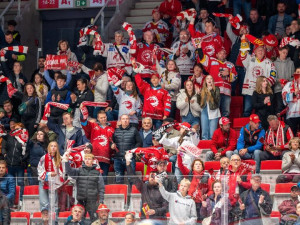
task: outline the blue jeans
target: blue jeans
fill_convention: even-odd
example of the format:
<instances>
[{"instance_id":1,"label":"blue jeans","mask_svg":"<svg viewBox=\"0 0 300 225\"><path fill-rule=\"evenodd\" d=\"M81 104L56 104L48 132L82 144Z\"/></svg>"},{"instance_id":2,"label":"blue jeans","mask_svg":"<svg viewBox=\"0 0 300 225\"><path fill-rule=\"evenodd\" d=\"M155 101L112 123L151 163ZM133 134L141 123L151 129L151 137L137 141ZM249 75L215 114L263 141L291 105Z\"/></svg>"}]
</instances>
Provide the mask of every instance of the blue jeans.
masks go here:
<instances>
[{"instance_id":1,"label":"blue jeans","mask_svg":"<svg viewBox=\"0 0 300 225\"><path fill-rule=\"evenodd\" d=\"M261 160L260 159L260 153L263 151L259 150L254 150L254 152L250 153L247 152L245 155L241 156L240 155L241 159L245 160L248 159L254 159L256 163L256 173L259 173L260 171ZM235 149L234 154L239 154L239 152L240 151L236 150Z\"/></svg>"},{"instance_id":2,"label":"blue jeans","mask_svg":"<svg viewBox=\"0 0 300 225\"><path fill-rule=\"evenodd\" d=\"M178 184L180 183L183 178L183 177L182 173L178 167L175 167L175 171L174 174L177 180Z\"/></svg>"},{"instance_id":3,"label":"blue jeans","mask_svg":"<svg viewBox=\"0 0 300 225\"><path fill-rule=\"evenodd\" d=\"M201 115L201 128L202 136L201 134L202 140L210 140L212 137L214 132L217 128L218 120L218 118L213 119L209 120L208 115L208 113L207 106L202 110Z\"/></svg>"},{"instance_id":4,"label":"blue jeans","mask_svg":"<svg viewBox=\"0 0 300 225\"><path fill-rule=\"evenodd\" d=\"M38 177L37 167L31 167L33 166L27 168L27 173L28 181L29 185L37 185L39 184Z\"/></svg>"},{"instance_id":5,"label":"blue jeans","mask_svg":"<svg viewBox=\"0 0 300 225\"><path fill-rule=\"evenodd\" d=\"M192 113L191 112L190 110L189 112L186 116L182 116L182 122L187 122L192 126L201 124L200 123L200 118L198 117L194 117Z\"/></svg>"},{"instance_id":6,"label":"blue jeans","mask_svg":"<svg viewBox=\"0 0 300 225\"><path fill-rule=\"evenodd\" d=\"M153 123L154 130L156 130L162 126L162 120L153 119L152 121Z\"/></svg>"},{"instance_id":7,"label":"blue jeans","mask_svg":"<svg viewBox=\"0 0 300 225\"><path fill-rule=\"evenodd\" d=\"M100 167L103 171L103 174L102 174L104 182L105 182L106 185L107 183L107 178L109 170L110 164L102 162L99 162Z\"/></svg>"},{"instance_id":8,"label":"blue jeans","mask_svg":"<svg viewBox=\"0 0 300 225\"><path fill-rule=\"evenodd\" d=\"M247 2L249 1L243 0L233 0L233 13L235 17L238 14L242 15L241 14L241 8L243 8L245 16L246 16L246 19L249 19L251 7L251 1Z\"/></svg>"},{"instance_id":9,"label":"blue jeans","mask_svg":"<svg viewBox=\"0 0 300 225\"><path fill-rule=\"evenodd\" d=\"M243 117L249 117L251 115L252 111L252 96L250 95L244 95L244 99L243 97L244 103L244 108Z\"/></svg>"},{"instance_id":10,"label":"blue jeans","mask_svg":"<svg viewBox=\"0 0 300 225\"><path fill-rule=\"evenodd\" d=\"M17 179L17 185L20 186L20 201L24 200L23 199L24 187L24 167L20 166L8 166L8 173L13 176Z\"/></svg>"},{"instance_id":11,"label":"blue jeans","mask_svg":"<svg viewBox=\"0 0 300 225\"><path fill-rule=\"evenodd\" d=\"M220 108L222 117L229 117L230 111L231 96L226 95L222 94L220 94Z\"/></svg>"},{"instance_id":12,"label":"blue jeans","mask_svg":"<svg viewBox=\"0 0 300 225\"><path fill-rule=\"evenodd\" d=\"M110 110L112 111L107 111L106 113L108 122L109 121L114 121L118 120L118 116L119 112L118 110Z\"/></svg>"},{"instance_id":13,"label":"blue jeans","mask_svg":"<svg viewBox=\"0 0 300 225\"><path fill-rule=\"evenodd\" d=\"M114 160L114 167L116 179L116 183L119 184L124 184L124 178L126 167L126 162L125 158L122 159L116 158ZM132 169L134 174L135 174L135 161L136 160L132 159L131 164ZM130 178L127 179L130 180Z\"/></svg>"},{"instance_id":14,"label":"blue jeans","mask_svg":"<svg viewBox=\"0 0 300 225\"><path fill-rule=\"evenodd\" d=\"M173 163L172 164L172 172L173 174L175 170L175 166L177 159L177 155L173 155L169 158L169 162Z\"/></svg>"},{"instance_id":15,"label":"blue jeans","mask_svg":"<svg viewBox=\"0 0 300 225\"><path fill-rule=\"evenodd\" d=\"M50 208L50 204L49 195L50 194L48 189L44 189L43 187L43 183L41 182L39 182L39 194L40 210L41 210L46 207L49 209ZM56 190L55 193L55 211L58 212L58 195Z\"/></svg>"}]
</instances>

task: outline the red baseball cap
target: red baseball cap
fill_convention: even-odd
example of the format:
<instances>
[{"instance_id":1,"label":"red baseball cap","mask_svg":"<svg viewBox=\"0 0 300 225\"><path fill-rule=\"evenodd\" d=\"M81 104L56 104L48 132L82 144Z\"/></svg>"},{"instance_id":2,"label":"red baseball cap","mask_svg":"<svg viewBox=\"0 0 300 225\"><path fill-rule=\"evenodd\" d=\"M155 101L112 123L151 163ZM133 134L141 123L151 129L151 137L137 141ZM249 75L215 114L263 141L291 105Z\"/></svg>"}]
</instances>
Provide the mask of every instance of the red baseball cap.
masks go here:
<instances>
[{"instance_id":1,"label":"red baseball cap","mask_svg":"<svg viewBox=\"0 0 300 225\"><path fill-rule=\"evenodd\" d=\"M263 41L265 45L268 45L274 47L278 46L278 41L275 35L271 34L270 34L266 36L264 36Z\"/></svg>"},{"instance_id":2,"label":"red baseball cap","mask_svg":"<svg viewBox=\"0 0 300 225\"><path fill-rule=\"evenodd\" d=\"M110 212L110 211L106 205L104 204L100 204L97 209L96 211L98 214L99 211L106 210L109 212Z\"/></svg>"},{"instance_id":3,"label":"red baseball cap","mask_svg":"<svg viewBox=\"0 0 300 225\"><path fill-rule=\"evenodd\" d=\"M219 125L226 125L230 123L231 123L229 119L226 117L221 117L219 121Z\"/></svg>"},{"instance_id":4,"label":"red baseball cap","mask_svg":"<svg viewBox=\"0 0 300 225\"><path fill-rule=\"evenodd\" d=\"M182 122L184 123L180 123L179 126L180 128L184 128L186 130L190 130L191 126L188 122Z\"/></svg>"},{"instance_id":5,"label":"red baseball cap","mask_svg":"<svg viewBox=\"0 0 300 225\"><path fill-rule=\"evenodd\" d=\"M255 122L253 123L257 123L261 122L258 115L256 114L251 114L250 117L250 121Z\"/></svg>"},{"instance_id":6,"label":"red baseball cap","mask_svg":"<svg viewBox=\"0 0 300 225\"><path fill-rule=\"evenodd\" d=\"M160 7L157 7L152 10L152 15L157 12L160 13L159 8Z\"/></svg>"}]
</instances>

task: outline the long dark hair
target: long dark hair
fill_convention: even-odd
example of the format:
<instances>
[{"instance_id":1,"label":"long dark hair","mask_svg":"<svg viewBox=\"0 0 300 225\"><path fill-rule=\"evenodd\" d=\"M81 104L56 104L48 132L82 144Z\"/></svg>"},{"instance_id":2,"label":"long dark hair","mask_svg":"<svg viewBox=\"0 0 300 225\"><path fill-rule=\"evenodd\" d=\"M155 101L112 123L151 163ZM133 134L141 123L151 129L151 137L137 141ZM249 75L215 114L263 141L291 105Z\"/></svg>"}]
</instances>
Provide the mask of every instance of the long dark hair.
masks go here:
<instances>
[{"instance_id":1,"label":"long dark hair","mask_svg":"<svg viewBox=\"0 0 300 225\"><path fill-rule=\"evenodd\" d=\"M190 101L195 94L196 94L194 86L192 81L191 80L187 80L184 84L184 86L185 92L187 96L189 101ZM193 87L193 90L192 95L189 95L189 94L186 88L186 84L189 82L191 82Z\"/></svg>"},{"instance_id":2,"label":"long dark hair","mask_svg":"<svg viewBox=\"0 0 300 225\"><path fill-rule=\"evenodd\" d=\"M44 135L44 141L42 142L43 146L45 149L46 150L48 146L49 142L49 139L47 134L44 130L39 128L36 133L36 136L31 140L36 143L38 142L37 138L37 134L38 132L42 132Z\"/></svg>"},{"instance_id":3,"label":"long dark hair","mask_svg":"<svg viewBox=\"0 0 300 225\"><path fill-rule=\"evenodd\" d=\"M33 88L33 93L32 97L37 97L37 94L34 84L30 83L27 83L24 88L24 92L25 96L29 97L26 89L28 85L29 86L32 86Z\"/></svg>"}]
</instances>

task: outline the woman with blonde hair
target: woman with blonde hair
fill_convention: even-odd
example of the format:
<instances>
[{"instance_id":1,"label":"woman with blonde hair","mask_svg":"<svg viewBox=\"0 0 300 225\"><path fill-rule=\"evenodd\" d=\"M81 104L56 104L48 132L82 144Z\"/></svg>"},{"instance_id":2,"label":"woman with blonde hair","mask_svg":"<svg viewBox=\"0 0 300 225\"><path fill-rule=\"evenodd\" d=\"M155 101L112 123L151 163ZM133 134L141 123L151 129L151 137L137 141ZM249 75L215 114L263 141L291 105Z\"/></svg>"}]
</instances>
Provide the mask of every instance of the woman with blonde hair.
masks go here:
<instances>
[{"instance_id":1,"label":"woman with blonde hair","mask_svg":"<svg viewBox=\"0 0 300 225\"><path fill-rule=\"evenodd\" d=\"M53 141L51 142L50 142L47 149L48 153L43 156L40 160L38 166L39 191L40 209L42 209L49 206L49 191L50 185L55 191L55 208L58 209L57 189L62 186L64 181L63 177L63 173L62 160L59 151L59 147L57 142Z\"/></svg>"},{"instance_id":2,"label":"woman with blonde hair","mask_svg":"<svg viewBox=\"0 0 300 225\"><path fill-rule=\"evenodd\" d=\"M202 136L202 140L210 140L212 137L214 132L217 128L218 122L219 117L221 116L219 108L220 106L220 91L219 87L216 87L214 83L213 77L211 75L207 75L204 82L203 87L201 90L200 95L198 101L200 105L202 111L201 112L201 124Z\"/></svg>"},{"instance_id":3,"label":"woman with blonde hair","mask_svg":"<svg viewBox=\"0 0 300 225\"><path fill-rule=\"evenodd\" d=\"M270 85L266 77L260 75L257 79L256 84L256 88L252 96L252 104L256 114L258 115L261 121L262 125L262 127L266 130L268 129L269 125L267 119L268 116L273 114L273 107L271 103L273 98L273 93Z\"/></svg>"}]
</instances>

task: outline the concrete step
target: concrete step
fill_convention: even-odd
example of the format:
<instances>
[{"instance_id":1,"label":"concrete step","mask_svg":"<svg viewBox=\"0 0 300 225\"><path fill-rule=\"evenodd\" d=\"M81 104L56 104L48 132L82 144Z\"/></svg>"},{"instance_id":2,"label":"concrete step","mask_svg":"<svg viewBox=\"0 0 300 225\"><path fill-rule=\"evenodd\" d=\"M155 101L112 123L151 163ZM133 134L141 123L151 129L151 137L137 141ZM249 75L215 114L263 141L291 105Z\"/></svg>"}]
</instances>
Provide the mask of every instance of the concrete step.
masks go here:
<instances>
[{"instance_id":1,"label":"concrete step","mask_svg":"<svg viewBox=\"0 0 300 225\"><path fill-rule=\"evenodd\" d=\"M136 23L132 23L133 30L139 29L143 29L145 24L144 22L144 24L140 23L142 24Z\"/></svg>"},{"instance_id":2,"label":"concrete step","mask_svg":"<svg viewBox=\"0 0 300 225\"><path fill-rule=\"evenodd\" d=\"M156 2L150 1L152 2L139 2L135 4L135 8L138 9L154 9L155 7L160 5L160 2Z\"/></svg>"},{"instance_id":3,"label":"concrete step","mask_svg":"<svg viewBox=\"0 0 300 225\"><path fill-rule=\"evenodd\" d=\"M130 9L129 16L148 16L152 14L152 10L154 9L132 9L131 11Z\"/></svg>"},{"instance_id":4,"label":"concrete step","mask_svg":"<svg viewBox=\"0 0 300 225\"><path fill-rule=\"evenodd\" d=\"M126 17L126 20L124 20L131 24L134 23L136 23L143 24L143 25L147 22L151 20L152 20L152 16L146 16L142 17Z\"/></svg>"}]
</instances>

